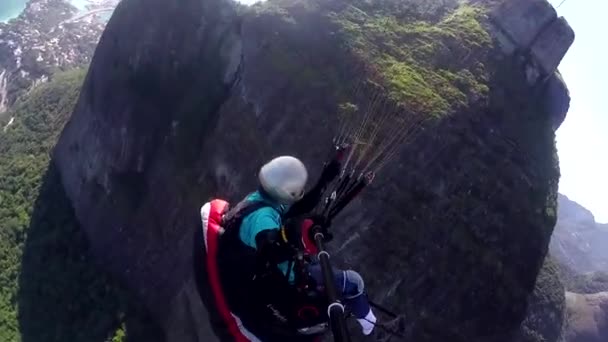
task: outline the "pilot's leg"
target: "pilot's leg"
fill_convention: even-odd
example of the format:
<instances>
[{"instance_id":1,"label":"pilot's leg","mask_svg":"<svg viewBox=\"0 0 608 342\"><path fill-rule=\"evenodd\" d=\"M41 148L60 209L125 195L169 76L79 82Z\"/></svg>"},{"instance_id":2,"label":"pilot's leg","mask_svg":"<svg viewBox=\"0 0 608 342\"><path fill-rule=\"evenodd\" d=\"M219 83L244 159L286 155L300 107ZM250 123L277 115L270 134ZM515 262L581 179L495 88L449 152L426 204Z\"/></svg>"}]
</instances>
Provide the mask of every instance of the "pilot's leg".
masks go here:
<instances>
[{"instance_id":1,"label":"pilot's leg","mask_svg":"<svg viewBox=\"0 0 608 342\"><path fill-rule=\"evenodd\" d=\"M376 318L371 308L365 293L364 281L358 272L351 270L342 270L334 268L333 272L334 278L334 285L338 294L345 304L348 310L351 311L361 326L363 334L368 335L375 328ZM323 291L324 287L323 277L320 265L315 263L310 266L310 273L319 286L319 290Z\"/></svg>"}]
</instances>

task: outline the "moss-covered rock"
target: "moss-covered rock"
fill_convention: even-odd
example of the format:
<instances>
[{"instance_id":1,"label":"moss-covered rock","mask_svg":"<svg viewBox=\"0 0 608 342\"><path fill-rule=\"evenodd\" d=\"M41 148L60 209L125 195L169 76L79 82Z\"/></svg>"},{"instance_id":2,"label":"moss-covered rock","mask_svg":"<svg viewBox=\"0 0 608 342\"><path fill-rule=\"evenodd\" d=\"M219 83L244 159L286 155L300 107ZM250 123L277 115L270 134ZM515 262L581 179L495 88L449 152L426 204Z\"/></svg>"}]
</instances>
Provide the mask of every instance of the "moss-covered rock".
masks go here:
<instances>
[{"instance_id":1,"label":"moss-covered rock","mask_svg":"<svg viewBox=\"0 0 608 342\"><path fill-rule=\"evenodd\" d=\"M356 2L340 11L330 14L347 36L350 47L367 62L374 66L382 82L393 99L414 111L433 116L446 115L484 98L488 95L488 76L484 66L484 57L491 48L492 43L489 35L480 23L486 20L485 8L462 4L432 22L428 17L420 19L415 15L404 10L393 12L387 11L386 5L381 2L374 5L367 2Z\"/></svg>"}]
</instances>

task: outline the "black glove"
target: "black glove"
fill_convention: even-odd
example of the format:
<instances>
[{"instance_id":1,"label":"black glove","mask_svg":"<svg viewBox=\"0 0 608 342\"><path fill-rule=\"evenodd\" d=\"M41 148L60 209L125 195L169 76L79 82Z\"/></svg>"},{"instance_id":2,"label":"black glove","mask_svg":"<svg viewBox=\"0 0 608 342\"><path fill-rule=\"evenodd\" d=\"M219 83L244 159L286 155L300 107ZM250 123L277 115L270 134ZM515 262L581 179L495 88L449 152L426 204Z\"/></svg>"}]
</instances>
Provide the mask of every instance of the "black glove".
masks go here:
<instances>
[{"instance_id":1,"label":"black glove","mask_svg":"<svg viewBox=\"0 0 608 342\"><path fill-rule=\"evenodd\" d=\"M314 235L318 232L322 233L324 237L324 242L327 243L333 240L333 234L329 230L331 223L329 219L324 216L320 215L312 215L307 218L313 220L313 228L317 229L311 229L309 238L314 242Z\"/></svg>"},{"instance_id":2,"label":"black glove","mask_svg":"<svg viewBox=\"0 0 608 342\"><path fill-rule=\"evenodd\" d=\"M341 168L341 163L336 157L329 162L324 164L319 183L323 184L327 184L331 182L339 175Z\"/></svg>"},{"instance_id":3,"label":"black glove","mask_svg":"<svg viewBox=\"0 0 608 342\"><path fill-rule=\"evenodd\" d=\"M335 154L332 159L328 162L324 164L322 173L320 179L319 183L327 184L334 180L339 174L341 170L342 165L342 161L344 157L348 150L348 145L341 145L336 147Z\"/></svg>"},{"instance_id":4,"label":"black glove","mask_svg":"<svg viewBox=\"0 0 608 342\"><path fill-rule=\"evenodd\" d=\"M302 199L295 203L284 216L284 218L291 218L306 214L313 210L317 205L321 199L326 187L330 183L340 174L341 168L341 160L346 149L345 147L337 147L335 157L330 161L325 163L320 178L314 187L304 195Z\"/></svg>"}]
</instances>

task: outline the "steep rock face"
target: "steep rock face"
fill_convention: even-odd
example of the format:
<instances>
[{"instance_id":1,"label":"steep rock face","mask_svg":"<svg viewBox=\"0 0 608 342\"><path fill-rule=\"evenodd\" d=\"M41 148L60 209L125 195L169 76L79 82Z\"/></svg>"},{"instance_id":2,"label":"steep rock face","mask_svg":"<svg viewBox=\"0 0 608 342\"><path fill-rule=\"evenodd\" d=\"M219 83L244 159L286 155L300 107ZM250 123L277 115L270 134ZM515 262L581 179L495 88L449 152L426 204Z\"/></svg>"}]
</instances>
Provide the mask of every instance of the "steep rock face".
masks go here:
<instances>
[{"instance_id":1,"label":"steep rock face","mask_svg":"<svg viewBox=\"0 0 608 342\"><path fill-rule=\"evenodd\" d=\"M568 322L565 337L566 341L571 342L602 342L608 340L608 292L602 292L594 294L587 294L585 295L567 292L566 298Z\"/></svg>"},{"instance_id":2,"label":"steep rock face","mask_svg":"<svg viewBox=\"0 0 608 342\"><path fill-rule=\"evenodd\" d=\"M582 273L608 270L608 251L606 247L608 244L608 231L595 221L593 214L587 209L563 195L560 195L558 203L558 218L554 233L551 239L550 246L550 251L559 261L578 273Z\"/></svg>"},{"instance_id":3,"label":"steep rock face","mask_svg":"<svg viewBox=\"0 0 608 342\"><path fill-rule=\"evenodd\" d=\"M518 58L520 62L526 70L526 76L531 85L540 81L547 83L542 95L543 105L553 118L553 126L556 130L564 120L569 107L570 98L568 89L561 76L556 69L563 57L574 40L574 32L563 17L557 17L557 13L546 0L515 0L514 1L494 2L495 9L491 15L496 40L502 51L507 55Z\"/></svg>"},{"instance_id":4,"label":"steep rock face","mask_svg":"<svg viewBox=\"0 0 608 342\"><path fill-rule=\"evenodd\" d=\"M554 116L537 100L547 89L545 78L530 78L531 64L497 46L495 26L488 20L487 9L445 0L421 11L419 1L322 1L272 1L237 13L230 3L218 0L198 1L125 0L119 5L100 42L74 115L66 126L55 153L66 191L99 259L109 270L126 280L154 313L171 341L211 341L204 310L192 286L190 238L201 203L215 195L235 201L256 186L256 169L270 156L287 153L298 155L310 167L313 179L336 132L338 103L354 103L363 108L373 102L374 94L361 84L367 77L384 86L391 98L408 106L417 115L428 117L415 140L405 146L369 189L334 223L336 263L360 270L365 277L371 297L408 316L408 338L418 341L507 341L517 332L543 261L554 222L558 172L554 144Z\"/></svg>"},{"instance_id":5,"label":"steep rock face","mask_svg":"<svg viewBox=\"0 0 608 342\"><path fill-rule=\"evenodd\" d=\"M528 54L530 64L537 64L540 68L539 72L545 77L552 75L555 71L561 60L574 40L574 33L564 18L558 18L555 9L545 0L515 0L503 2L493 13L492 18L504 36L501 42L501 48L508 53L517 53Z\"/></svg>"},{"instance_id":6,"label":"steep rock face","mask_svg":"<svg viewBox=\"0 0 608 342\"><path fill-rule=\"evenodd\" d=\"M565 119L570 105L570 93L560 73L557 70L554 75L547 80L546 87L542 97L545 110L551 113L553 130L557 130Z\"/></svg>"},{"instance_id":7,"label":"steep rock face","mask_svg":"<svg viewBox=\"0 0 608 342\"><path fill-rule=\"evenodd\" d=\"M81 202L74 202L76 212L91 239L96 240L92 247L110 270L124 277L162 321L169 341L207 341L213 338L205 321L206 314L191 282L191 229L197 217L201 194L205 187L198 188L197 178L200 171L192 166L194 153L199 153L205 133L212 130L213 118L234 78L240 57L240 43L234 8L221 2L135 1L123 1L118 7L101 39L85 83L93 87L85 86L76 110L84 115L75 115L66 126L66 133L57 146L57 160L62 166L62 176L72 199L83 196ZM155 25L140 25L144 21ZM141 115L146 117L144 126Z\"/></svg>"}]
</instances>

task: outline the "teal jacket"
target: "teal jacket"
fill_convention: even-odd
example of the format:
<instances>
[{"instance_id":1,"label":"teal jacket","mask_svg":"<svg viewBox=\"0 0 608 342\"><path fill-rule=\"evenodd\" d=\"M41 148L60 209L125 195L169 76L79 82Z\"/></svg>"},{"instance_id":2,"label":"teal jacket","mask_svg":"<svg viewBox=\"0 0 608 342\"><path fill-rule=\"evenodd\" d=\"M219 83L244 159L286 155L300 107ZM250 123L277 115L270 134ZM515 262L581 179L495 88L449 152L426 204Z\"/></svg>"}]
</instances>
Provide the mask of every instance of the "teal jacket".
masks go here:
<instances>
[{"instance_id":1,"label":"teal jacket","mask_svg":"<svg viewBox=\"0 0 608 342\"><path fill-rule=\"evenodd\" d=\"M247 196L246 200L251 201L262 201L269 205L268 206L261 208L246 216L243 220L240 228L239 235L240 238L243 243L257 250L256 239L257 234L264 230L271 229L279 230L282 225L282 216L286 213L289 208L287 205L282 205L265 196L257 190L248 196ZM279 269L286 275L288 268L288 262L285 262L278 265ZM289 281L294 282L294 274L292 269L289 275Z\"/></svg>"}]
</instances>

